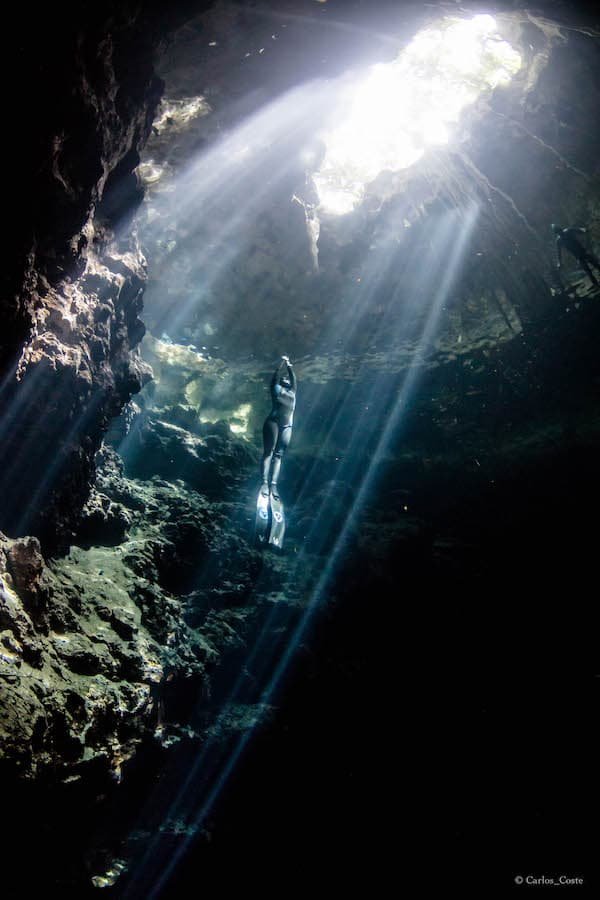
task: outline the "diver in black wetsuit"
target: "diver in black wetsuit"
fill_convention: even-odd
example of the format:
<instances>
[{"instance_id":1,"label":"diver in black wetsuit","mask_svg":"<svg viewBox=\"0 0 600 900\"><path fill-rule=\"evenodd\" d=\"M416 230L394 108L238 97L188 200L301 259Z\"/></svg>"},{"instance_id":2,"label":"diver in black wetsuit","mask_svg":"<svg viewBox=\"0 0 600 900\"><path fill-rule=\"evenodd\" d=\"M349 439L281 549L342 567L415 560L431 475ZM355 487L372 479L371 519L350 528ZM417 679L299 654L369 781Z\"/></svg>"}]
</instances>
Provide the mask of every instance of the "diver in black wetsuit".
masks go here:
<instances>
[{"instance_id":1,"label":"diver in black wetsuit","mask_svg":"<svg viewBox=\"0 0 600 900\"><path fill-rule=\"evenodd\" d=\"M262 475L261 493L266 497L269 493L269 487L274 498L279 498L277 486L283 455L291 440L294 410L295 410L297 380L291 364L287 356L282 356L282 360L272 377L271 386L272 409L263 426L263 436L264 450L261 469Z\"/></svg>"},{"instance_id":2,"label":"diver in black wetsuit","mask_svg":"<svg viewBox=\"0 0 600 900\"><path fill-rule=\"evenodd\" d=\"M577 234L586 234L588 230L584 227L577 227L565 228L556 224L552 224L551 228L556 237L556 267L560 271L562 264L562 251L564 247L580 264L585 270L594 284L600 286L597 278L592 271L591 265L600 273L600 263L596 257L585 248L577 238Z\"/></svg>"}]
</instances>

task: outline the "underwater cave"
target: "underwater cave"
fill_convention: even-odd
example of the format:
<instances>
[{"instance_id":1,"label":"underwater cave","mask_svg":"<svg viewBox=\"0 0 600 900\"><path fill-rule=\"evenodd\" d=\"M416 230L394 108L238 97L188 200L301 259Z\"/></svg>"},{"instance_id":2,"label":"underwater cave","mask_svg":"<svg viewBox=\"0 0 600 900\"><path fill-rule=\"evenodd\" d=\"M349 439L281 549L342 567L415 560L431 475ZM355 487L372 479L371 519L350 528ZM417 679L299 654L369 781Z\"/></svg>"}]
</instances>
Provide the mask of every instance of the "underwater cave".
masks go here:
<instances>
[{"instance_id":1,"label":"underwater cave","mask_svg":"<svg viewBox=\"0 0 600 900\"><path fill-rule=\"evenodd\" d=\"M382 893L451 890L478 897L552 885L597 895L599 655L594 603L600 440L600 12L583 3L342 0L109 0L16 11L8 40L3 165L6 184L0 342L0 769L4 897L185 898L218 891Z\"/></svg>"}]
</instances>

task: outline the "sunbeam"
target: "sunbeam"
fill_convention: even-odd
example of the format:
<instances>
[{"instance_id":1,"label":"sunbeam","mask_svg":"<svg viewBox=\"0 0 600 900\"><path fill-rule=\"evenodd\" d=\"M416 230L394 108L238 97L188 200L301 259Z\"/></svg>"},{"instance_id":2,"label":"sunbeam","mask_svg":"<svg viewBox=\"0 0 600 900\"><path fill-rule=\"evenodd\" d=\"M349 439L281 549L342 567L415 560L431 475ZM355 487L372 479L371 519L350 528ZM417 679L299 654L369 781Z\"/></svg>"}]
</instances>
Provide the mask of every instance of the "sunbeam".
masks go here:
<instances>
[{"instance_id":1,"label":"sunbeam","mask_svg":"<svg viewBox=\"0 0 600 900\"><path fill-rule=\"evenodd\" d=\"M478 212L477 205L438 212L425 233L409 226L414 216L410 203L397 202L388 212L385 232L355 265L356 276L348 278L344 295L326 320L312 352L330 354L334 345L342 358L352 359L352 372L346 372L325 429L320 422L322 449L346 435L335 483L352 485L355 499L342 522L330 522L330 505L336 487L322 483L322 454L319 450L296 490L295 507L312 498L312 521L291 567L291 581L301 580L316 554L323 564L313 577L300 613L289 604L273 604L263 615L241 666L231 674L221 701L222 717L236 702L267 708L275 699L316 612L323 606L347 541L377 486L390 441L398 439L406 413L438 331L441 317L468 252ZM250 244L255 219L277 193L292 199L299 172L313 156L305 150L318 123L339 119L350 80L345 76L327 84L308 83L266 106L197 157L187 169L163 184L152 175L155 218L146 227L147 240L158 240L166 221L177 221L178 236L157 268L150 265L149 304L160 297L154 328L177 336L192 314L201 313L211 293ZM186 853L193 835L204 826L257 728L249 725L231 747L223 748L217 723L183 776L177 776L174 796L158 801L167 806L164 821L182 819L190 823L190 832L166 860L159 835L151 838L126 887L125 897L158 897ZM351 137L348 124L326 134L327 155L315 178L321 209L329 214L349 211L363 196L365 183L383 168L407 167L424 153L422 148L408 159L377 131L374 117L392 123L387 111L384 67L377 67L363 88L374 87L378 103L365 99L369 115L356 116L357 139ZM478 61L488 53L487 69L475 78L507 78L519 61L506 50L503 70L498 60L503 52L488 16L471 23L469 35L479 40ZM410 362L401 378L374 377L365 347L406 346ZM219 324L231 342L244 328L242 299ZM346 174L341 189L345 196L340 208L328 181L350 166L355 184L350 203ZM460 109L478 92L471 86L451 109L441 101L446 121L456 121ZM424 113L420 118L423 145L442 138ZM311 408L304 411L303 431L312 432L311 416L320 417L321 400L317 390ZM404 79L422 44L416 45L403 58L393 77ZM364 173L357 177L358 161L340 162L340 148L362 154ZM119 448L125 459L136 436L136 423ZM428 37L444 44L452 29ZM264 579L257 578L252 594L260 596ZM372 314L386 297L381 314ZM369 385L366 392L356 388L361 382ZM197 572L198 584L204 578L202 567ZM146 815L157 800L149 798ZM457 72L463 62L453 59ZM192 266L182 264L192 255ZM356 102L354 111L366 110Z\"/></svg>"},{"instance_id":2,"label":"sunbeam","mask_svg":"<svg viewBox=\"0 0 600 900\"><path fill-rule=\"evenodd\" d=\"M21 10L11 41L6 99L8 195L0 341L0 774L6 818L3 892L8 896L120 897L124 900L172 900L208 892L384 893L399 877L397 839L387 826L390 810L409 824L408 854L417 883L433 857L446 883L524 883L556 863L568 881L592 882L596 843L587 823L593 821L597 668L585 665L586 593L575 588L594 583L596 550L588 512L597 506L600 433L600 192L597 113L600 103L599 13L554 0L526 6L375 0L187 0L183 3L108 0ZM539 725L559 721L577 725L558 736Z\"/></svg>"},{"instance_id":3,"label":"sunbeam","mask_svg":"<svg viewBox=\"0 0 600 900\"><path fill-rule=\"evenodd\" d=\"M417 386L423 363L435 337L441 313L464 262L479 211L474 205L464 211L450 211L441 216L431 237L429 258L422 260L423 287L430 297L429 306L424 311L415 358L400 384L383 390L380 382L376 379L364 408L356 414L352 386L348 388L330 428L335 432L338 418L352 417L350 442L339 472L339 480L355 486L354 502L338 533L331 536L328 524L329 513L327 493L313 510L315 516L306 541L322 552L333 537L332 547L322 559L326 560L312 587L299 617L293 615L289 608L274 605L263 620L256 638L248 649L244 664L234 678L222 708L238 701L268 707L278 695L288 670L316 612L324 602L349 532L357 521L380 476L380 464L392 439L397 441L405 411ZM249 726L225 756L216 737L209 737L181 782L180 788L170 804L166 819L184 816L191 824L192 834L202 828L252 737L256 726ZM192 838L188 836L166 861L159 853L159 839L154 839L148 847L125 896L141 896L140 891L150 891L149 897L158 897L187 851ZM370 303L369 284L373 290L381 276L385 260L377 257L372 263L371 276L366 277L367 298L363 295L346 305L344 341L359 327L362 310ZM318 460L307 473L300 487L297 503L305 496L313 496L319 478ZM302 548L293 563L298 578L307 564L309 554ZM356 468L368 454L367 445L375 441L367 470L361 471ZM273 642L274 624L280 629L281 641ZM248 670L254 674L251 688L245 675ZM255 589L260 591L260 579Z\"/></svg>"},{"instance_id":4,"label":"sunbeam","mask_svg":"<svg viewBox=\"0 0 600 900\"><path fill-rule=\"evenodd\" d=\"M181 279L189 285L188 300L174 307L166 303L162 321L164 329L176 332L191 310L201 304L203 298L242 251L250 238L254 219L264 208L267 197L285 183L289 176L302 170L301 151L311 138L311 122L323 115L333 102L333 89L324 84L313 82L291 91L264 107L196 160L192 165L170 182L164 195L157 196L155 200L159 215L147 231L149 241L163 229L163 213L179 222L185 235L184 241L177 243L157 270L150 269L151 281L148 294L150 304L154 295L168 295L171 282L177 283L177 297L181 296ZM182 254L191 252L195 255L193 270L180 270Z\"/></svg>"}]
</instances>

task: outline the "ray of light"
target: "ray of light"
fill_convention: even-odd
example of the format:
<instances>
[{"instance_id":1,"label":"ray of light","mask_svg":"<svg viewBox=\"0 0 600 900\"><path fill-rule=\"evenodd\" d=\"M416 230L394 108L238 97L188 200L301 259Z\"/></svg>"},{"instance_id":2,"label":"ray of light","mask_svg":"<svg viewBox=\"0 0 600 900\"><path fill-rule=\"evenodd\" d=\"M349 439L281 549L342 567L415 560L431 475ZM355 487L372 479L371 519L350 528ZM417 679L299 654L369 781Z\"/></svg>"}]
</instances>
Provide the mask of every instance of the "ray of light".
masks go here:
<instances>
[{"instance_id":1,"label":"ray of light","mask_svg":"<svg viewBox=\"0 0 600 900\"><path fill-rule=\"evenodd\" d=\"M309 139L310 123L324 114L324 108L333 103L334 88L314 81L284 94L253 115L201 156L154 198L154 207L160 211L155 221L146 228L149 240L164 229L163 216L175 217L180 235L171 252L161 262L160 269L150 273L149 298L154 294L168 296L170 283L178 284L176 308L167 309L163 318L164 326L175 331L248 243L255 219L264 208L266 198L275 188L285 184L292 174L302 172L301 151ZM190 285L189 299L181 304L181 278ZM183 256L194 258L192 270L181 269Z\"/></svg>"},{"instance_id":2,"label":"ray of light","mask_svg":"<svg viewBox=\"0 0 600 900\"><path fill-rule=\"evenodd\" d=\"M321 606L350 530L358 518L379 477L380 463L393 436L397 435L404 413L417 385L421 368L419 364L435 336L442 310L460 269L477 217L477 209L473 205L462 218L459 212L449 212L440 221L431 241L431 256L423 265L423 281L431 294L429 307L422 323L415 364L409 368L399 389L390 398L390 389L382 393L380 382L374 384L368 405L371 409L357 412L353 407L352 388L345 395L338 416L353 415L352 438L343 468L343 479L356 485L357 490L352 508L335 538L325 566L311 590L307 603L299 618L287 610L275 606L266 617L245 661L244 669L251 669L260 691L253 697L248 697L247 683L241 671L234 680L227 702L252 699L268 706L276 695L288 669L317 609ZM183 814L191 817L193 832L202 827L257 727L252 725L239 738L226 755L215 740L209 739L187 773L169 811L169 817ZM159 854L159 840L152 841L126 896L141 896L133 892L142 880L149 897L158 897L187 850L192 837L187 837L167 861ZM320 508L316 508L312 532L315 538L323 542L329 540L327 497L323 497ZM365 457L365 434L372 439L374 427L373 416L380 417L376 445L368 467L361 472ZM359 318L351 304L347 306L348 330L358 327ZM310 554L302 550L294 564L299 574L308 563ZM311 470L301 491L313 493L316 472ZM274 625L282 626L282 639L273 645ZM382 260L373 262L373 278L376 283ZM155 853L161 858L157 871Z\"/></svg>"},{"instance_id":3,"label":"ray of light","mask_svg":"<svg viewBox=\"0 0 600 900\"><path fill-rule=\"evenodd\" d=\"M344 343L350 340L361 327L362 317L372 302L374 293L378 290L390 267L395 266L395 257L386 241L377 254L372 254L368 266L365 270L361 288L350 292L338 317L332 327L332 333L325 334L322 339L325 346L329 344L334 333ZM281 626L281 633L285 636L292 615L274 606L262 623L262 627L246 657L244 669L252 671L259 684L272 667L272 661L281 651L285 656L285 644L273 644L273 634L275 623ZM365 404L370 411L359 410L359 418L355 421L351 440L346 457L345 469L352 466L352 460L364 458L365 442L370 440L385 407L389 402L390 386L383 393L380 381L375 381ZM190 791L194 788L198 792L197 779L201 777L202 785L207 789L222 762L218 755L217 740L209 739L186 775L170 809L170 817L176 816L183 805L189 807ZM441 276L440 270L444 265L456 227L455 219L447 217L437 224L430 237L431 257L420 262L422 288L432 293ZM353 386L349 384L343 400L329 426L329 432L334 434L341 420L354 420L357 414ZM314 523L307 536L310 543L325 544L330 538L325 510L327 500L325 496L321 510L317 509ZM246 679L240 671L223 705L241 700ZM314 492L314 482L318 478L318 461L307 475L297 503L307 494ZM396 212L390 224L391 231L398 227L406 211L401 207ZM298 571L304 567L305 557L305 553L297 564ZM354 472L346 472L348 482L354 481ZM363 363L356 374L360 377L366 367ZM365 421L372 423L372 428L365 427ZM305 426L309 431L311 426L309 421Z\"/></svg>"},{"instance_id":4,"label":"ray of light","mask_svg":"<svg viewBox=\"0 0 600 900\"><path fill-rule=\"evenodd\" d=\"M96 412L102 401L100 396L96 395L91 402L86 405L71 423L70 427L62 437L60 447L54 451L53 455L48 457L43 476L32 487L27 503L23 505L20 518L16 521L15 532L18 535L26 534L42 504L52 490L66 466L72 453L78 446L77 440L85 431L86 423L93 421ZM48 419L47 413L43 418Z\"/></svg>"},{"instance_id":5,"label":"ray of light","mask_svg":"<svg viewBox=\"0 0 600 900\"><path fill-rule=\"evenodd\" d=\"M14 395L7 404L0 417L0 434L19 433L19 445L16 450L14 444L4 440L0 446L0 492L4 499L6 513L6 498L11 495L15 480L23 478L25 469L24 461L32 457L42 459L46 448L48 468L53 466L52 454L55 440L47 435L54 435L57 415L65 416L69 409L61 402L71 397L71 389L66 385L49 385L47 373L42 365L35 365L27 370L20 384L11 383ZM31 519L35 502L43 496L41 481L31 486L26 516L22 518L21 525ZM40 392L43 388L46 407L41 401ZM35 428L30 425L25 431L23 424L35 422ZM47 477L42 480L47 484Z\"/></svg>"},{"instance_id":6,"label":"ray of light","mask_svg":"<svg viewBox=\"0 0 600 900\"><path fill-rule=\"evenodd\" d=\"M349 436L336 478L355 487L354 500L337 532L329 520L328 504L334 489L326 486L315 506L306 544L293 563L299 578L316 554L327 560L311 586L301 613L285 604L275 604L263 616L240 669L232 674L214 731L208 736L183 777L178 774L176 793L168 798L166 820L181 815L189 820L191 834L203 826L257 727L253 724L230 746L221 746L218 725L231 703L253 703L264 708L276 697L297 650L317 610L322 606L347 540L376 487L391 439L398 435L438 329L440 318L465 256L478 213L475 204L465 211L455 210L439 216L430 227L427 250L411 250L408 259L399 254L392 235L402 227L407 210L399 206L388 223L389 237L363 262L360 283L352 284L329 329L320 338L324 351L337 342L343 353L361 339L366 317L377 298L394 277L414 289L414 296L398 294L404 314L384 314L371 336L377 338L391 328L396 339L410 339L414 355L401 383L384 376L373 377L369 360L359 353L356 370L340 390L339 404L331 416L324 443L341 429ZM315 124L314 87L307 85L261 111L207 152L165 193L164 212L176 205L179 222L185 223L189 234L179 241L159 274L158 291L181 277L179 251L199 245L193 269L184 276L201 285L179 309L168 310L163 320L168 328L177 328L246 245L245 232L266 202L272 182L283 182L299 163L287 154L303 148L305 119ZM191 836L186 837L170 858L165 860L159 834L149 841L123 896L158 897L190 845ZM296 504L317 494L321 478L319 458L306 474L296 499ZM339 85L324 92L319 116L332 107ZM432 122L422 120L431 140L441 139ZM236 203L236 195L243 189L246 193L243 204ZM420 303L422 307L415 332L415 311ZM148 811L157 801L155 793L148 799ZM206 221L213 219L206 244ZM356 387L361 382L370 386L364 393ZM260 578L253 590L260 594ZM162 228L160 215L155 227ZM204 227L193 224L200 218Z\"/></svg>"}]
</instances>

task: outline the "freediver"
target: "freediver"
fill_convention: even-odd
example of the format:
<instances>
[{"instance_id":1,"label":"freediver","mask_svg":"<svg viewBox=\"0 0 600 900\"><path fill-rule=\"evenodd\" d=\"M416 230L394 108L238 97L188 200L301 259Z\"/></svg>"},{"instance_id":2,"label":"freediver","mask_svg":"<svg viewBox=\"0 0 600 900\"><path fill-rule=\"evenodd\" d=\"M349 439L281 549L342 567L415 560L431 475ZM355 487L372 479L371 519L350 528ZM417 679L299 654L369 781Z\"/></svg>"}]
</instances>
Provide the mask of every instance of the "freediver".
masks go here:
<instances>
[{"instance_id":1,"label":"freediver","mask_svg":"<svg viewBox=\"0 0 600 900\"><path fill-rule=\"evenodd\" d=\"M263 425L263 441L264 449L261 468L262 484L260 492L264 498L270 494L279 501L278 482L283 456L291 440L294 413L296 401L297 378L287 355L282 357L279 365L272 376L270 388L272 403L272 408Z\"/></svg>"},{"instance_id":2,"label":"freediver","mask_svg":"<svg viewBox=\"0 0 600 900\"><path fill-rule=\"evenodd\" d=\"M556 268L560 272L562 265L562 252L565 248L586 271L595 286L600 286L597 278L592 271L591 265L600 273L600 263L594 254L590 253L582 244L576 235L581 234L586 234L588 230L584 227L563 227L557 224L552 224L551 228L556 237L556 242L555 246L556 254Z\"/></svg>"}]
</instances>

